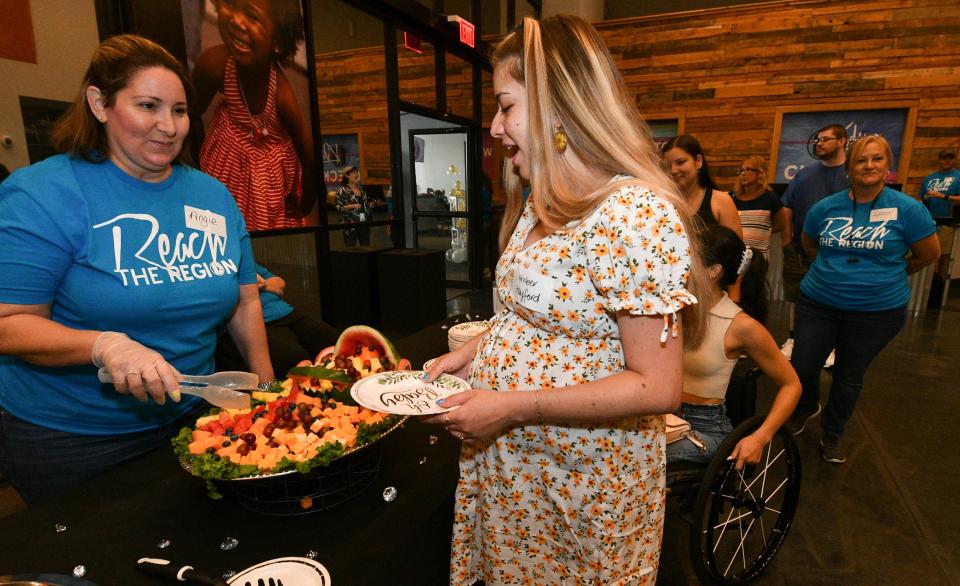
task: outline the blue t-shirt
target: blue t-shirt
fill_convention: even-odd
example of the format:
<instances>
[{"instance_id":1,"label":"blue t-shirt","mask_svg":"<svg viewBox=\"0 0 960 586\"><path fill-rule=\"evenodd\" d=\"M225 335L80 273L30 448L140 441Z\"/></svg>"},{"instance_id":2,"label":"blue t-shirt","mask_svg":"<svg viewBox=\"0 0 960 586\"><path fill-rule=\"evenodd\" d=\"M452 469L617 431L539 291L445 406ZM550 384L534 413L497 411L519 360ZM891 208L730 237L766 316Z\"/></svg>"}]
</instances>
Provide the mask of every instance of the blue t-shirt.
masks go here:
<instances>
[{"instance_id":1,"label":"blue t-shirt","mask_svg":"<svg viewBox=\"0 0 960 586\"><path fill-rule=\"evenodd\" d=\"M872 203L855 205L846 189L819 202L808 212L803 231L818 243L819 249L816 258L801 283L801 292L815 301L835 308L856 311L881 311L905 306L910 297L906 256L911 245L936 232L936 225L927 209L919 201L886 186Z\"/></svg>"},{"instance_id":2,"label":"blue t-shirt","mask_svg":"<svg viewBox=\"0 0 960 586\"><path fill-rule=\"evenodd\" d=\"M948 196L955 196L960 195L960 170L952 170L948 173L936 172L927 176L923 181L920 188L920 195L933 217L951 217L952 205L948 200L926 196L927 191L935 191Z\"/></svg>"},{"instance_id":3,"label":"blue t-shirt","mask_svg":"<svg viewBox=\"0 0 960 586\"><path fill-rule=\"evenodd\" d=\"M783 196L783 206L792 210L792 237L791 242L796 250L802 253L801 233L805 223L805 218L808 212L817 202L830 195L847 188L849 183L843 166L828 167L820 163L802 168L789 184Z\"/></svg>"},{"instance_id":4,"label":"blue t-shirt","mask_svg":"<svg viewBox=\"0 0 960 586\"><path fill-rule=\"evenodd\" d=\"M144 182L130 176L110 162L96 164L59 155L16 172L0 186L0 273L6 276L0 284L0 304L51 304L51 320L73 329L118 331L157 351L183 374L212 373L217 326L226 320L239 300L239 285L257 282L246 224L225 185L194 169L175 164L171 176L159 183ZM67 367L40 367L11 356L0 356L0 406L19 418L44 427L80 434L111 435L151 429L167 424L196 405L196 399L185 397L179 404L169 400L162 406L117 393L112 386L99 384L93 364Z\"/></svg>"},{"instance_id":5,"label":"blue t-shirt","mask_svg":"<svg viewBox=\"0 0 960 586\"><path fill-rule=\"evenodd\" d=\"M262 308L264 322L269 323L288 315L295 309L278 295L262 289L258 292ZM259 264L255 264L256 273L261 276L264 280L276 276L266 268Z\"/></svg>"}]
</instances>

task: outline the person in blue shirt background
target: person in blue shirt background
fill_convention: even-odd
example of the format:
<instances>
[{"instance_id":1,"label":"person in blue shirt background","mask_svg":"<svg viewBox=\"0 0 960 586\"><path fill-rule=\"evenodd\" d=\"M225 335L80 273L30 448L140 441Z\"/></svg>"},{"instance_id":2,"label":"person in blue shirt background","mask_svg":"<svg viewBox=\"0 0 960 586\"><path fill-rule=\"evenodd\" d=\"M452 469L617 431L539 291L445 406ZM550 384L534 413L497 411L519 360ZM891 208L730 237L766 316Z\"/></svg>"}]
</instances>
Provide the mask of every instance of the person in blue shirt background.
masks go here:
<instances>
[{"instance_id":1,"label":"person in blue shirt background","mask_svg":"<svg viewBox=\"0 0 960 586\"><path fill-rule=\"evenodd\" d=\"M822 419L821 454L826 461L839 464L847 460L838 442L855 408L869 364L899 331L905 322L905 307L910 297L908 276L936 260L941 253L935 223L926 208L918 200L883 185L892 157L891 146L882 136L872 135L856 140L845 163L851 187L821 200L808 211L803 227L802 242L812 265L802 281L796 307L795 344L791 361L802 382L802 397L788 425L795 434L802 432L808 420L820 412L820 371L826 357L835 346L836 354L831 391Z\"/></svg>"},{"instance_id":2,"label":"person in blue shirt background","mask_svg":"<svg viewBox=\"0 0 960 586\"><path fill-rule=\"evenodd\" d=\"M955 170L956 160L956 153L951 149L945 149L939 152L938 158L940 169L924 178L919 191L922 199L934 218L948 218L952 216L952 210L960 201L960 170Z\"/></svg>"},{"instance_id":3,"label":"person in blue shirt background","mask_svg":"<svg viewBox=\"0 0 960 586\"><path fill-rule=\"evenodd\" d=\"M812 206L824 198L846 188L848 184L845 168L848 135L845 126L838 124L830 124L818 130L814 139L815 153L820 162L801 168L788 185L783 197L783 258L782 273L784 298L790 304L789 317L789 335L781 347L784 355L790 358L793 350L795 321L795 304L800 292L800 284L810 266L811 260L806 256L802 244L801 235L806 215Z\"/></svg>"},{"instance_id":4,"label":"person in blue shirt background","mask_svg":"<svg viewBox=\"0 0 960 586\"><path fill-rule=\"evenodd\" d=\"M255 264L260 301L263 309L263 318L266 325L268 347L274 371L281 377L302 360L315 360L320 351L335 344L340 334L336 329L316 317L295 308L283 299L286 283L284 279L274 274L261 264ZM218 343L216 355L217 370L248 370L248 365L230 336L224 333Z\"/></svg>"},{"instance_id":5,"label":"person in blue shirt background","mask_svg":"<svg viewBox=\"0 0 960 586\"><path fill-rule=\"evenodd\" d=\"M76 100L52 132L52 143L61 154L15 172L0 187L0 272L8 277L0 284L0 469L28 505L118 464L164 445L199 408L197 398L179 398L179 373L200 375L212 372L217 328L224 323L262 381L273 380L248 234L241 214L225 185L187 165L182 146L189 130L190 83L181 64L158 44L130 34L106 39L96 50ZM97 367L105 368L115 380L112 387L98 383Z\"/></svg>"}]
</instances>

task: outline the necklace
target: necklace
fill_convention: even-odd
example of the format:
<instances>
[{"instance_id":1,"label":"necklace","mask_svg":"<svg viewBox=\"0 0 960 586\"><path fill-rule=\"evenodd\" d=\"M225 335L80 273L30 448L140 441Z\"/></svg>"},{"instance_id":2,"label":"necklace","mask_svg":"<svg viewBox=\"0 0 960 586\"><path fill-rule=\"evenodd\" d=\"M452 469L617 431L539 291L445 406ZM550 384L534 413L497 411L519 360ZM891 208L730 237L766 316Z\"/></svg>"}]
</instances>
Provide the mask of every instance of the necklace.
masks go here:
<instances>
[{"instance_id":1,"label":"necklace","mask_svg":"<svg viewBox=\"0 0 960 586\"><path fill-rule=\"evenodd\" d=\"M258 135L263 138L267 138L269 134L266 124L262 124L257 120L258 116L255 116L252 112L244 92L243 85L238 72L236 80L240 95L242 101L246 112L250 120L252 129L248 134L248 138L253 138ZM264 111L267 110L265 106ZM262 111L260 115L264 114Z\"/></svg>"},{"instance_id":2,"label":"necklace","mask_svg":"<svg viewBox=\"0 0 960 586\"><path fill-rule=\"evenodd\" d=\"M856 218L857 202L852 189L850 191L850 196L852 203L852 208L851 225L853 232L856 232L857 225L856 224ZM882 190L871 202L867 214L867 223L870 223L870 217L882 192ZM860 263L860 259L854 256L851 250L845 263L852 264Z\"/></svg>"}]
</instances>

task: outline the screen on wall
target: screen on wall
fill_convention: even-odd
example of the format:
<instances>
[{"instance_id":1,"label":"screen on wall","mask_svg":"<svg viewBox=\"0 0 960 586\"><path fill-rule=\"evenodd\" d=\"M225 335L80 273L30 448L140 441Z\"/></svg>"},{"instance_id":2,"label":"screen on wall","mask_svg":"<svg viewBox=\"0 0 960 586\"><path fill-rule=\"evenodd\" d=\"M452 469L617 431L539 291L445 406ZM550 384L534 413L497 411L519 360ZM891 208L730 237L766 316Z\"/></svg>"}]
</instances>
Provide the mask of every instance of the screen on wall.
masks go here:
<instances>
[{"instance_id":1,"label":"screen on wall","mask_svg":"<svg viewBox=\"0 0 960 586\"><path fill-rule=\"evenodd\" d=\"M778 149L776 174L772 183L787 183L805 166L817 162L808 152L808 144L814 133L825 126L832 124L842 124L846 129L849 140L872 134L880 134L889 142L893 151L893 159L890 163L890 172L886 182L894 182L897 178L897 173L909 109L904 108L893 109L849 110L783 113Z\"/></svg>"}]
</instances>

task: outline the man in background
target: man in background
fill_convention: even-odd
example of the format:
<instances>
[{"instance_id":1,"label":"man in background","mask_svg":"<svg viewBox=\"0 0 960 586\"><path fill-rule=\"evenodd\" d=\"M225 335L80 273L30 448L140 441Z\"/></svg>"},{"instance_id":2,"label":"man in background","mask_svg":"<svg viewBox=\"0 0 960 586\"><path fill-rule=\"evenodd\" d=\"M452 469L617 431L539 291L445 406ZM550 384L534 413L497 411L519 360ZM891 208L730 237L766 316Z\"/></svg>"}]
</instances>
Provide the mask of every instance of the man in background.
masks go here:
<instances>
[{"instance_id":1,"label":"man in background","mask_svg":"<svg viewBox=\"0 0 960 586\"><path fill-rule=\"evenodd\" d=\"M938 158L940 169L924 178L920 188L920 196L934 218L948 218L952 216L952 209L960 200L960 171L955 169L957 158L954 149L945 149L939 152Z\"/></svg>"},{"instance_id":2,"label":"man in background","mask_svg":"<svg viewBox=\"0 0 960 586\"><path fill-rule=\"evenodd\" d=\"M801 239L803 224L807 213L813 205L825 197L847 188L848 182L844 166L846 159L845 151L848 136L844 125L832 124L818 130L814 139L815 153L820 162L802 168L790 182L783 196L784 214L783 286L785 299L790 303L789 318L789 336L781 348L787 359L792 355L795 315L794 304L800 292L800 283L809 268L811 261L802 250ZM826 367L832 366L834 357L832 352L827 360Z\"/></svg>"}]
</instances>

